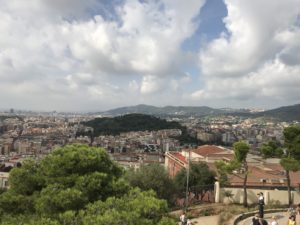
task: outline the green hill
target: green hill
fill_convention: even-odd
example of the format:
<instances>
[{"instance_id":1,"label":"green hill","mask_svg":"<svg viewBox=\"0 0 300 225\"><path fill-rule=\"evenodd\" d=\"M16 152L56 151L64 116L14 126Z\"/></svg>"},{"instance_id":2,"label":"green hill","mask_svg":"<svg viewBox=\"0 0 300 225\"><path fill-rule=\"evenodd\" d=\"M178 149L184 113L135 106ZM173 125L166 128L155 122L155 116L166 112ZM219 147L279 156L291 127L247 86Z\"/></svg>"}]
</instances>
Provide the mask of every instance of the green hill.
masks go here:
<instances>
[{"instance_id":1,"label":"green hill","mask_svg":"<svg viewBox=\"0 0 300 225\"><path fill-rule=\"evenodd\" d=\"M259 116L272 117L277 118L282 121L293 121L295 120L300 121L300 104L295 104L297 105L285 106L263 112L262 112L255 114Z\"/></svg>"},{"instance_id":2,"label":"green hill","mask_svg":"<svg viewBox=\"0 0 300 225\"><path fill-rule=\"evenodd\" d=\"M185 127L174 121L170 122L150 115L138 114L127 114L127 115L110 118L97 118L87 122L84 122L83 125L94 128L94 136L105 135L118 135L123 132L138 131L155 131L165 129L181 129L182 133L181 137L178 138L182 144L187 143L197 143L196 139L189 136ZM76 135L87 135L84 133L80 133L80 132Z\"/></svg>"}]
</instances>

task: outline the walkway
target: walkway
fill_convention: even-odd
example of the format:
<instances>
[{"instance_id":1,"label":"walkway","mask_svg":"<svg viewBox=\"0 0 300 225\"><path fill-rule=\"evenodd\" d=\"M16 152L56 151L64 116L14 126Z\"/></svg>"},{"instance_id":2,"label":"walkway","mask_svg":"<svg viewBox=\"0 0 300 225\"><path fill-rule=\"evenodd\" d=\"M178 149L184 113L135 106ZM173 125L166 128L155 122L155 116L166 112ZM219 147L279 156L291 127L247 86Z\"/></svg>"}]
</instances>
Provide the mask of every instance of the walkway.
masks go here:
<instances>
[{"instance_id":1,"label":"walkway","mask_svg":"<svg viewBox=\"0 0 300 225\"><path fill-rule=\"evenodd\" d=\"M272 216L276 216L277 218L278 224L281 225L286 225L288 220L288 213L286 212L276 212L278 213L273 213L265 214L264 220L265 219L269 224L272 220ZM239 222L238 225L250 225L252 222L252 217L250 217L246 219Z\"/></svg>"},{"instance_id":2,"label":"walkway","mask_svg":"<svg viewBox=\"0 0 300 225\"><path fill-rule=\"evenodd\" d=\"M192 219L191 221L196 225L218 225L218 223L219 215L216 215L212 216L206 216Z\"/></svg>"},{"instance_id":3,"label":"walkway","mask_svg":"<svg viewBox=\"0 0 300 225\"><path fill-rule=\"evenodd\" d=\"M196 225L218 225L218 223L219 215L215 215L213 216L208 216L200 217L192 219L192 222ZM283 212L279 212L277 213L273 213L265 214L265 220L267 220L267 222L271 222L272 220L272 216L277 216L277 220L279 225L286 225L287 223L288 217L288 213ZM250 217L238 223L238 225L251 225L252 221L252 217ZM299 223L297 224L299 225ZM299 219L300 221L300 218Z\"/></svg>"}]
</instances>

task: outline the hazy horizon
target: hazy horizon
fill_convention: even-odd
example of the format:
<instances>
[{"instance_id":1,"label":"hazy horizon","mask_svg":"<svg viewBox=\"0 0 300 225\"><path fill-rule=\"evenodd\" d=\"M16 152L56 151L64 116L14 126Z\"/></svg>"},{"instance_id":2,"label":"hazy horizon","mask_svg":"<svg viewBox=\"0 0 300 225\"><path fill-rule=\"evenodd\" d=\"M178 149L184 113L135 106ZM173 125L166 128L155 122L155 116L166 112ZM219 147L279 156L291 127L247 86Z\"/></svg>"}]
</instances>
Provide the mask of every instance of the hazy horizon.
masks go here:
<instances>
[{"instance_id":1,"label":"hazy horizon","mask_svg":"<svg viewBox=\"0 0 300 225\"><path fill-rule=\"evenodd\" d=\"M256 110L270 110L282 107L290 106L294 105L298 105L299 104L285 105L280 106L273 108L251 107L212 107L205 105L194 106L180 105L165 105L161 106L144 104L139 104L135 105L125 105L117 107L100 110L75 110L71 111L73 110L66 111L53 109L53 110L34 109L24 108L13 108L14 107L8 108L0 108L0 112L9 112L12 108L14 111L14 112L18 111L29 112L31 111L37 113L35 112L48 113L54 112L61 113L98 113L105 112L117 109L131 107L135 107L141 105L152 106L160 108L169 107L209 107L215 109L230 109L237 110L241 109Z\"/></svg>"},{"instance_id":2,"label":"hazy horizon","mask_svg":"<svg viewBox=\"0 0 300 225\"><path fill-rule=\"evenodd\" d=\"M152 105L160 107L168 105L193 106L208 106L214 108L260 108L269 109L300 103L300 7L299 0L256 0L250 1L228 0L159 0L155 1L137 0L39 0L31 1L9 0L0 0L0 86L2 94L0 96L0 109L25 109L37 111L84 112L104 111L115 108L141 104Z\"/></svg>"}]
</instances>

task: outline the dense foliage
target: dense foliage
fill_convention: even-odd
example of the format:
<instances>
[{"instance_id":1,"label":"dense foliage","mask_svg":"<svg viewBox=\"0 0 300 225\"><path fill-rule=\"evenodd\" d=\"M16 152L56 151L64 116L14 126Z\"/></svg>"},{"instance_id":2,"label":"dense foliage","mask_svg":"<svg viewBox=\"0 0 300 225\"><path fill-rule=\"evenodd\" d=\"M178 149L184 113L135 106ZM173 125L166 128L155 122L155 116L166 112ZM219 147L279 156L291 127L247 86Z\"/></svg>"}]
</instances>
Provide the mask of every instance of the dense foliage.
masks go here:
<instances>
[{"instance_id":1,"label":"dense foliage","mask_svg":"<svg viewBox=\"0 0 300 225\"><path fill-rule=\"evenodd\" d=\"M120 116L112 118L107 117L101 118L97 118L90 121L84 122L83 125L90 127L92 127L94 131L93 136L106 135L118 135L123 132L138 131L154 131L166 129L179 129L182 131L182 135L179 137L175 137L182 143L197 143L197 140L189 135L186 128L177 122L173 121L170 122L150 115L138 114L127 114L129 115ZM91 133L78 132L77 135L91 135Z\"/></svg>"},{"instance_id":2,"label":"dense foliage","mask_svg":"<svg viewBox=\"0 0 300 225\"><path fill-rule=\"evenodd\" d=\"M189 191L194 193L195 194L197 199L202 198L201 194L205 193L206 191L211 189L214 184L216 175L214 171L210 170L206 163L202 162L198 162L200 163L191 163L190 165L189 178ZM183 169L177 173L175 177L175 183L178 188L179 193L184 193L186 189L187 182L187 173L186 169Z\"/></svg>"},{"instance_id":3,"label":"dense foliage","mask_svg":"<svg viewBox=\"0 0 300 225\"><path fill-rule=\"evenodd\" d=\"M288 201L290 206L292 203L291 188L289 171L293 171L295 172L300 170L300 125L294 125L289 127L285 128L283 133L285 142L284 143L285 149L284 154L280 157L282 157L280 163L284 169L285 169L286 173L288 192Z\"/></svg>"},{"instance_id":4,"label":"dense foliage","mask_svg":"<svg viewBox=\"0 0 300 225\"><path fill-rule=\"evenodd\" d=\"M174 202L174 195L176 187L173 181L169 176L167 172L163 166L155 164L148 164L150 165L146 165L140 166L142 167L137 170L129 170L126 174L126 179L133 187L137 187L141 189L146 191L151 189L154 190L159 198L167 200L169 204L173 204Z\"/></svg>"},{"instance_id":5,"label":"dense foliage","mask_svg":"<svg viewBox=\"0 0 300 225\"><path fill-rule=\"evenodd\" d=\"M0 224L20 224L21 221L26 224L80 225L107 224L124 224L158 224L167 209L167 202L156 198L155 192L142 192L138 189L132 189L128 183L123 179L123 170L112 161L104 150L97 148L92 148L82 145L70 145L56 150L39 162L31 161L25 161L20 168L15 168L11 171L10 178L10 189L0 195ZM165 217L162 221L170 220Z\"/></svg>"},{"instance_id":6,"label":"dense foliage","mask_svg":"<svg viewBox=\"0 0 300 225\"><path fill-rule=\"evenodd\" d=\"M264 158L281 158L284 153L284 152L280 144L274 141L269 141L268 143L264 143L262 147L261 148L261 152Z\"/></svg>"},{"instance_id":7,"label":"dense foliage","mask_svg":"<svg viewBox=\"0 0 300 225\"><path fill-rule=\"evenodd\" d=\"M300 171L300 125L294 125L285 128L283 132L284 136L284 148L278 143L272 141L264 144L261 149L264 158L272 158L274 157L281 158L280 162L281 166L285 169L287 182L288 198L289 205L293 204L292 203L290 173L290 171Z\"/></svg>"},{"instance_id":8,"label":"dense foliage","mask_svg":"<svg viewBox=\"0 0 300 225\"><path fill-rule=\"evenodd\" d=\"M247 197L247 182L248 176L249 170L248 172L247 156L249 152L250 147L247 143L240 141L239 142L235 142L233 145L234 155L234 159L228 163L226 163L223 161L219 161L215 163L216 167L217 167L219 179L221 184L226 184L226 177L225 173L231 173L235 170L236 170L240 171L242 176L243 176L243 204L246 208L248 206Z\"/></svg>"},{"instance_id":9,"label":"dense foliage","mask_svg":"<svg viewBox=\"0 0 300 225\"><path fill-rule=\"evenodd\" d=\"M93 120L84 123L85 126L93 127L95 136L104 135L118 135L123 132L138 131L153 131L165 129L182 129L182 126L177 122L170 122L153 116L141 114L130 114L111 118L106 117L102 118L97 118Z\"/></svg>"}]
</instances>

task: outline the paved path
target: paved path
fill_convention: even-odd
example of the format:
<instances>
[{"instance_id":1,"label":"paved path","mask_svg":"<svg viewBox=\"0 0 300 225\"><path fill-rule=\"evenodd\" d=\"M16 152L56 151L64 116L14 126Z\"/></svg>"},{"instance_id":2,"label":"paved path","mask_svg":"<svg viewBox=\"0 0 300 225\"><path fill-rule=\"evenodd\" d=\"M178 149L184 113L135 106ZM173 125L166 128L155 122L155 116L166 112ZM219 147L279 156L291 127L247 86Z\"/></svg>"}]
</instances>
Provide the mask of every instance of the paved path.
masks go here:
<instances>
[{"instance_id":1,"label":"paved path","mask_svg":"<svg viewBox=\"0 0 300 225\"><path fill-rule=\"evenodd\" d=\"M191 220L195 225L218 225L218 223L219 215L215 215L213 216L207 216L203 217L195 218Z\"/></svg>"},{"instance_id":2,"label":"paved path","mask_svg":"<svg viewBox=\"0 0 300 225\"><path fill-rule=\"evenodd\" d=\"M219 215L216 215L212 216L205 216L192 219L190 220L196 225L218 225L218 221ZM189 210L194 211L201 210L213 207L216 208L220 207L224 207L224 205L219 203L211 203L213 204L197 205L189 207ZM170 214L175 215L178 219L183 210L177 210L175 211L174 211Z\"/></svg>"},{"instance_id":3,"label":"paved path","mask_svg":"<svg viewBox=\"0 0 300 225\"><path fill-rule=\"evenodd\" d=\"M215 215L213 216L208 216L200 217L192 219L192 222L196 225L218 225L218 223L219 215ZM286 225L287 223L288 218L288 214L284 212L278 212L276 213L271 213L265 214L265 218L263 218L269 222L273 221L271 220L272 216L277 216L277 220L279 225ZM239 222L238 225L250 225L252 222L252 217L250 217L246 219ZM299 219L300 221L300 218L298 218ZM296 223L299 224L300 224L300 223Z\"/></svg>"},{"instance_id":4,"label":"paved path","mask_svg":"<svg viewBox=\"0 0 300 225\"><path fill-rule=\"evenodd\" d=\"M288 213L284 212L278 212L276 213L271 213L265 214L264 218L269 224L272 220L272 216L276 216L277 218L278 224L281 225L286 225L288 220ZM246 219L239 222L238 225L250 225L252 222L252 218L254 217L248 217L250 218L246 218Z\"/></svg>"}]
</instances>

